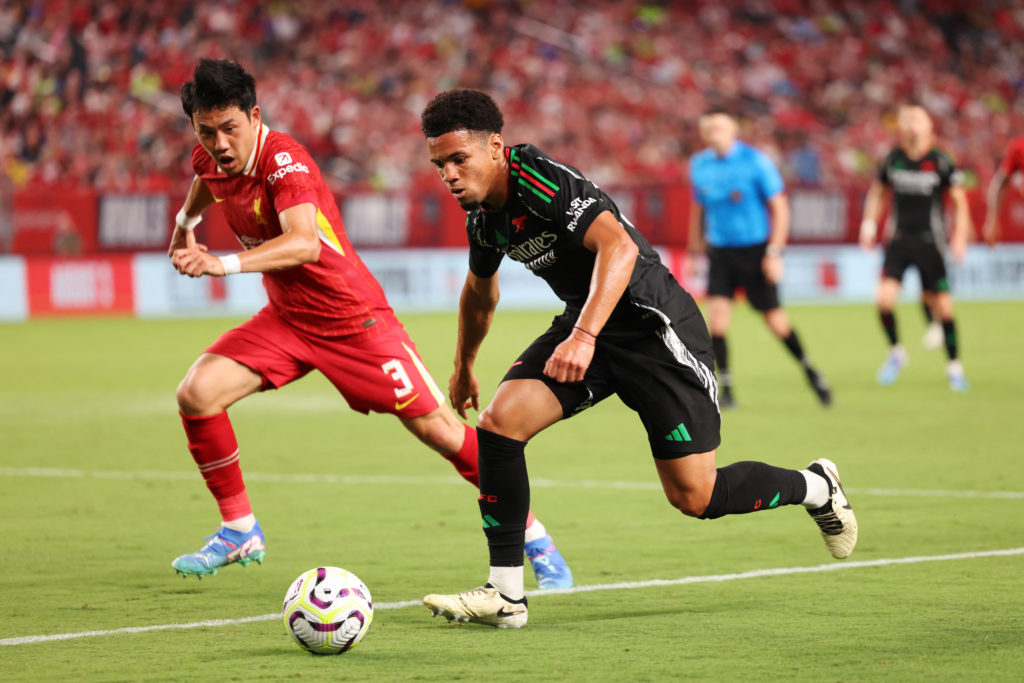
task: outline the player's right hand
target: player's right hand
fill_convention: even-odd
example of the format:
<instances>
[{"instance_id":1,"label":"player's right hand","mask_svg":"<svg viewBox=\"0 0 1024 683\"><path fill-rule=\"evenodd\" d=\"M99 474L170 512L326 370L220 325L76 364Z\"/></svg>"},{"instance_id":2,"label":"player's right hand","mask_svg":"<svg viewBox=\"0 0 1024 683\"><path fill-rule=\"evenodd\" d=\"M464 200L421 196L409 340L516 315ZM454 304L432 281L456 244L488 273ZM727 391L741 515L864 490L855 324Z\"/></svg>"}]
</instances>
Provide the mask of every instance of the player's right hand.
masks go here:
<instances>
[{"instance_id":1,"label":"player's right hand","mask_svg":"<svg viewBox=\"0 0 1024 683\"><path fill-rule=\"evenodd\" d=\"M479 412L479 381L471 371L456 369L449 381L449 397L452 406L461 418L468 419L467 411L470 407Z\"/></svg>"}]
</instances>

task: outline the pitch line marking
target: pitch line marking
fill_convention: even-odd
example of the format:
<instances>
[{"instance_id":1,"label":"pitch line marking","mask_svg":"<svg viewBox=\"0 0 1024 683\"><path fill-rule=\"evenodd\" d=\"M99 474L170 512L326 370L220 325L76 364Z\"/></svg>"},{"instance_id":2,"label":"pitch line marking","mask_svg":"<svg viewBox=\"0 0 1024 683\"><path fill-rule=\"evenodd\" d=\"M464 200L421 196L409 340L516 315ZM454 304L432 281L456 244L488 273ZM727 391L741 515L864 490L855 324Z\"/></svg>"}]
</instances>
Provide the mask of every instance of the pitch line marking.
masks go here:
<instances>
[{"instance_id":1,"label":"pitch line marking","mask_svg":"<svg viewBox=\"0 0 1024 683\"><path fill-rule=\"evenodd\" d=\"M535 590L525 592L530 597L612 590L628 590L646 588L720 582L763 577L803 574L932 562L978 559L1024 555L1024 547L939 555L917 556L824 564L808 566L759 569L744 572L618 583L587 585L564 589ZM157 625L57 634L19 637L0 639L0 646L8 646L67 640L89 637L168 630L227 626L280 619L278 612L256 616L231 619L218 619L187 623ZM420 599L376 604L374 610L390 610L422 605Z\"/></svg>"},{"instance_id":2,"label":"pitch line marking","mask_svg":"<svg viewBox=\"0 0 1024 683\"><path fill-rule=\"evenodd\" d=\"M449 475L428 477L416 476L370 475L290 474L249 472L245 474L246 482L319 484L382 485L428 485L465 484L461 478ZM60 468L0 467L0 477L31 477L73 479L148 480L200 480L200 474L195 471L136 470L89 470ZM847 491L854 495L893 497L925 497L1024 500L1024 491L994 491L884 488L872 487L847 487ZM661 485L654 481L647 482L606 480L579 480L571 481L542 478L532 478L531 486L537 488L636 490L661 490Z\"/></svg>"}]
</instances>

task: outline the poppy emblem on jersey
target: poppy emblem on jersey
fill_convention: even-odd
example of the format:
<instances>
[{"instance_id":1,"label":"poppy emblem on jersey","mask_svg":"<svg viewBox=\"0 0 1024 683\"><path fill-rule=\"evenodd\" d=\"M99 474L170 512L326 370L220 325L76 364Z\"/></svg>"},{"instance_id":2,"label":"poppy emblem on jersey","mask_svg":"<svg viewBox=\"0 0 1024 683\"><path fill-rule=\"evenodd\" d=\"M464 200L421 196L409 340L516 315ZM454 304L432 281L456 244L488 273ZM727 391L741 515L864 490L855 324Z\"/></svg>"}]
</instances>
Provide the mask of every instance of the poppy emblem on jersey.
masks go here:
<instances>
[{"instance_id":1,"label":"poppy emblem on jersey","mask_svg":"<svg viewBox=\"0 0 1024 683\"><path fill-rule=\"evenodd\" d=\"M525 222L527 217L524 215L511 220L512 225L515 226L515 232L521 231L525 226Z\"/></svg>"},{"instance_id":2,"label":"poppy emblem on jersey","mask_svg":"<svg viewBox=\"0 0 1024 683\"><path fill-rule=\"evenodd\" d=\"M288 152L282 152L275 155L275 160L278 166L284 166L293 163L292 158Z\"/></svg>"},{"instance_id":3,"label":"poppy emblem on jersey","mask_svg":"<svg viewBox=\"0 0 1024 683\"><path fill-rule=\"evenodd\" d=\"M733 190L730 194L730 200L735 203L741 202L743 195L739 190Z\"/></svg>"},{"instance_id":4,"label":"poppy emblem on jersey","mask_svg":"<svg viewBox=\"0 0 1024 683\"><path fill-rule=\"evenodd\" d=\"M936 171L936 166L934 161L930 160L924 160L920 165L920 171Z\"/></svg>"}]
</instances>

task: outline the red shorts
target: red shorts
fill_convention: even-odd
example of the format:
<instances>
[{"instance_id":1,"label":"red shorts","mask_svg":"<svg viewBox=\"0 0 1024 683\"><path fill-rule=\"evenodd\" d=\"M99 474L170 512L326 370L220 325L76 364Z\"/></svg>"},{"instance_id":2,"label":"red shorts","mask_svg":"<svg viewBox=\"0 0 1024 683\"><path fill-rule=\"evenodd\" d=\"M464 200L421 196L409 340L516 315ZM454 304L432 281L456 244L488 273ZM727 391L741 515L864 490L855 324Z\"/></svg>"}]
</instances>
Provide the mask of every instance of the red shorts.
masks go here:
<instances>
[{"instance_id":1,"label":"red shorts","mask_svg":"<svg viewBox=\"0 0 1024 683\"><path fill-rule=\"evenodd\" d=\"M444 403L444 398L416 352L415 346L400 323L378 337L351 342L307 334L286 323L271 306L266 306L249 321L223 334L206 352L231 358L261 375L264 390L282 387L315 369L323 373L339 391L352 409L365 413L372 411L413 418L428 414Z\"/></svg>"}]
</instances>

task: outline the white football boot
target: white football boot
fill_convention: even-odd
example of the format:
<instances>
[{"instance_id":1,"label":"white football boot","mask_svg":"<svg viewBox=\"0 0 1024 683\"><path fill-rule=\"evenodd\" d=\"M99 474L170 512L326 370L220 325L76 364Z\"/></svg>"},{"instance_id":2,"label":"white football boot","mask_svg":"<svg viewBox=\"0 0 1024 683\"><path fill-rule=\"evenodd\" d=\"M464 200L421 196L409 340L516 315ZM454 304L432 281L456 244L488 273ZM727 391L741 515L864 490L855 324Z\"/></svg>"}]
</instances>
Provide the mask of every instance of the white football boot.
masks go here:
<instances>
[{"instance_id":1,"label":"white football boot","mask_svg":"<svg viewBox=\"0 0 1024 683\"><path fill-rule=\"evenodd\" d=\"M489 584L465 592L448 595L430 594L423 599L423 603L435 616L442 615L449 621L470 622L501 628L520 628L526 625L528 616L527 611L527 601L525 597L517 601L510 600Z\"/></svg>"},{"instance_id":2,"label":"white football boot","mask_svg":"<svg viewBox=\"0 0 1024 683\"><path fill-rule=\"evenodd\" d=\"M807 511L817 524L827 547L834 558L845 559L851 554L857 541L858 531L857 522L839 478L836 466L832 461L824 458L817 458L808 466L809 470L827 478L830 490L829 500L823 507Z\"/></svg>"}]
</instances>

